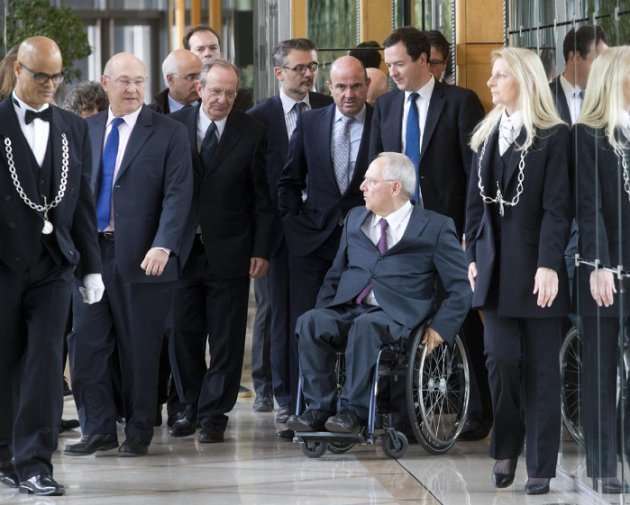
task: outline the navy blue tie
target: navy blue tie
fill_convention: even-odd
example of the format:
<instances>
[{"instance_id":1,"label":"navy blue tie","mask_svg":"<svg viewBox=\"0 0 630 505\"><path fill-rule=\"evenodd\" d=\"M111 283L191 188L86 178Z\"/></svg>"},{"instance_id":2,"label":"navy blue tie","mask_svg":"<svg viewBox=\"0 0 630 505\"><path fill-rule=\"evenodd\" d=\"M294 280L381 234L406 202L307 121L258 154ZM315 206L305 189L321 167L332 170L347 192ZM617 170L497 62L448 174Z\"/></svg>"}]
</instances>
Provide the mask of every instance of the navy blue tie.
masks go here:
<instances>
[{"instance_id":1,"label":"navy blue tie","mask_svg":"<svg viewBox=\"0 0 630 505\"><path fill-rule=\"evenodd\" d=\"M416 190L413 196L413 203L417 205L420 201L420 169L419 165L420 161L420 137L419 116L416 101L420 94L414 92L409 95L409 108L407 118L405 141L405 155L409 157L413 163L416 170Z\"/></svg>"},{"instance_id":2,"label":"navy blue tie","mask_svg":"<svg viewBox=\"0 0 630 505\"><path fill-rule=\"evenodd\" d=\"M119 132L118 128L124 121L122 118L118 117L112 121L110 133L107 139L103 150L102 159L102 167L99 192L96 205L97 221L97 226L99 231L103 231L109 225L111 210L112 188L116 161L119 145Z\"/></svg>"}]
</instances>

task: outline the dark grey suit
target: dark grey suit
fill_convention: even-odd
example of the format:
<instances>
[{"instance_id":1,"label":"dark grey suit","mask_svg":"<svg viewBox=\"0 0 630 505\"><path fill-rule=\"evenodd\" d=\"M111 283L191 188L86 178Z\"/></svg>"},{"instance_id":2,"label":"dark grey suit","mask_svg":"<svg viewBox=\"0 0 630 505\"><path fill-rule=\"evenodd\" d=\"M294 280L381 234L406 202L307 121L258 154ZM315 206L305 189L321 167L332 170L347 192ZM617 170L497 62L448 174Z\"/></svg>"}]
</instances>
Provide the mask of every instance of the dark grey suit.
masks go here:
<instances>
[{"instance_id":1,"label":"dark grey suit","mask_svg":"<svg viewBox=\"0 0 630 505\"><path fill-rule=\"evenodd\" d=\"M431 325L447 342L452 342L470 308L471 294L467 279L465 256L459 244L453 221L449 218L418 207L413 210L402 239L383 255L361 229L362 224L372 215L365 207L358 207L351 210L346 219L338 252L319 293L316 308L307 312L298 320L299 352L302 375L309 380L304 381L304 396L310 409L331 412L336 410L334 365L336 348L345 347L346 377L341 400L342 408L353 410L362 420L367 417L371 371L376 361L379 348L385 343L402 338L433 314ZM369 281L380 306L357 305L354 301ZM439 308L435 311L435 279L437 273L446 294Z\"/></svg>"}]
</instances>

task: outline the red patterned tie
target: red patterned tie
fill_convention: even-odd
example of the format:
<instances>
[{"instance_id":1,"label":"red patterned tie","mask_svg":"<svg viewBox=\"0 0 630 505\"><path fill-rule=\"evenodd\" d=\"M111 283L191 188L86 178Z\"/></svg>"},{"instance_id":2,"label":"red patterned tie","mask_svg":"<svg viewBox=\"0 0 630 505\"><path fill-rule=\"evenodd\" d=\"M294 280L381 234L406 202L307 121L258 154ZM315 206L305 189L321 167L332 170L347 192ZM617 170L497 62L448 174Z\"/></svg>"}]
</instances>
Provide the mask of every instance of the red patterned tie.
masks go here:
<instances>
[{"instance_id":1,"label":"red patterned tie","mask_svg":"<svg viewBox=\"0 0 630 505\"><path fill-rule=\"evenodd\" d=\"M379 225L381 229L381 232L377 247L381 255L384 255L388 249L387 238L387 233L388 223L385 218L381 218ZM372 285L369 281L365 288L358 295L355 300L356 304L362 304L372 290Z\"/></svg>"}]
</instances>

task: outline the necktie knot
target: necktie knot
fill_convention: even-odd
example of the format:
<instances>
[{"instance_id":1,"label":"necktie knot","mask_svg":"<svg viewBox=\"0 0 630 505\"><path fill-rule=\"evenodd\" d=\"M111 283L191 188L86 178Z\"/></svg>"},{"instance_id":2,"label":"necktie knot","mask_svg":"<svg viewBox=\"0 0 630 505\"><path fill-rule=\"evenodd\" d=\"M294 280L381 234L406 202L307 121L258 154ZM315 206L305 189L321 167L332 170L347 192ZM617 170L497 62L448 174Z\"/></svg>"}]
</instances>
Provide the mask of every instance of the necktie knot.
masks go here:
<instances>
[{"instance_id":1,"label":"necktie knot","mask_svg":"<svg viewBox=\"0 0 630 505\"><path fill-rule=\"evenodd\" d=\"M419 93L415 92L414 92L409 95L409 101L413 101L414 102L420 97Z\"/></svg>"},{"instance_id":2,"label":"necktie knot","mask_svg":"<svg viewBox=\"0 0 630 505\"><path fill-rule=\"evenodd\" d=\"M121 117L116 117L112 120L111 125L113 130L113 128L118 128L123 122L124 124L124 119Z\"/></svg>"},{"instance_id":3,"label":"necktie knot","mask_svg":"<svg viewBox=\"0 0 630 505\"><path fill-rule=\"evenodd\" d=\"M52 109L50 106L43 110L38 112L28 109L25 112L25 122L28 126L34 119L40 119L44 121L50 122L52 115Z\"/></svg>"},{"instance_id":4,"label":"necktie knot","mask_svg":"<svg viewBox=\"0 0 630 505\"><path fill-rule=\"evenodd\" d=\"M304 102L296 102L293 107L293 109L298 116L302 114L307 107L307 104Z\"/></svg>"}]
</instances>

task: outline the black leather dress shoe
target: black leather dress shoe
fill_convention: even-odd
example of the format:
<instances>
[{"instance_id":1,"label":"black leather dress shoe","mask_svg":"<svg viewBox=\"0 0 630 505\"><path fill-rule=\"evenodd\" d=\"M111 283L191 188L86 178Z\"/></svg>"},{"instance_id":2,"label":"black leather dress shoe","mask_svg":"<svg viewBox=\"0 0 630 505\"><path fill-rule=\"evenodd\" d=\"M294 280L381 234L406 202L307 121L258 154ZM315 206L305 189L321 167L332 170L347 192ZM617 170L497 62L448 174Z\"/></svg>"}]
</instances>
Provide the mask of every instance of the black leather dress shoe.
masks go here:
<instances>
[{"instance_id":1,"label":"black leather dress shoe","mask_svg":"<svg viewBox=\"0 0 630 505\"><path fill-rule=\"evenodd\" d=\"M76 429L80 427L80 424L78 420L72 419L69 420L65 419L61 419L59 431L59 433L61 433L69 431Z\"/></svg>"},{"instance_id":2,"label":"black leather dress shoe","mask_svg":"<svg viewBox=\"0 0 630 505\"><path fill-rule=\"evenodd\" d=\"M194 434L196 430L196 421L184 416L182 416L175 422L169 432L172 437L185 437Z\"/></svg>"},{"instance_id":3,"label":"black leather dress shoe","mask_svg":"<svg viewBox=\"0 0 630 505\"><path fill-rule=\"evenodd\" d=\"M295 433L294 430L288 429L283 429L276 432L277 436L281 439L287 441L292 441Z\"/></svg>"},{"instance_id":4,"label":"black leather dress shoe","mask_svg":"<svg viewBox=\"0 0 630 505\"><path fill-rule=\"evenodd\" d=\"M361 430L361 424L358 417L352 412L348 411L345 411L329 418L325 423L325 427L329 432L338 433L359 433Z\"/></svg>"},{"instance_id":5,"label":"black leather dress shoe","mask_svg":"<svg viewBox=\"0 0 630 505\"><path fill-rule=\"evenodd\" d=\"M214 431L204 428L202 428L199 433L198 442L207 444L214 443L220 443L224 442L224 431Z\"/></svg>"},{"instance_id":6,"label":"black leather dress shoe","mask_svg":"<svg viewBox=\"0 0 630 505\"><path fill-rule=\"evenodd\" d=\"M114 449L118 447L118 444L116 436L112 434L98 434L91 436L83 436L77 444L65 445L64 454L72 456L84 456L93 454L99 451L106 451Z\"/></svg>"},{"instance_id":7,"label":"black leather dress shoe","mask_svg":"<svg viewBox=\"0 0 630 505\"><path fill-rule=\"evenodd\" d=\"M495 487L500 489L509 487L513 483L515 476L515 472L517 463L517 459L516 458L509 460L508 467L509 465L508 471L498 469L499 465L502 466L500 462L495 463L493 473Z\"/></svg>"},{"instance_id":8,"label":"black leather dress shoe","mask_svg":"<svg viewBox=\"0 0 630 505\"><path fill-rule=\"evenodd\" d=\"M60 496L65 494L65 490L64 486L55 481L51 476L43 474L35 475L24 481L20 481L19 488L20 493L32 494L39 496Z\"/></svg>"},{"instance_id":9,"label":"black leather dress shoe","mask_svg":"<svg viewBox=\"0 0 630 505\"><path fill-rule=\"evenodd\" d=\"M287 428L296 432L310 432L323 431L326 420L330 417L330 413L316 410L307 410L299 416L294 415L290 416L287 422Z\"/></svg>"},{"instance_id":10,"label":"black leather dress shoe","mask_svg":"<svg viewBox=\"0 0 630 505\"><path fill-rule=\"evenodd\" d=\"M8 469L0 469L0 484L13 488L17 488L19 485L19 480L17 475L15 471L11 469L7 468Z\"/></svg>"},{"instance_id":11,"label":"black leather dress shoe","mask_svg":"<svg viewBox=\"0 0 630 505\"><path fill-rule=\"evenodd\" d=\"M545 494L549 493L550 487L550 478L529 478L525 486L525 490L526 494L531 495L538 495Z\"/></svg>"},{"instance_id":12,"label":"black leather dress shoe","mask_svg":"<svg viewBox=\"0 0 630 505\"><path fill-rule=\"evenodd\" d=\"M141 444L135 443L127 440L119 447L118 451L118 455L122 457L135 457L147 455L148 451L148 446Z\"/></svg>"}]
</instances>

